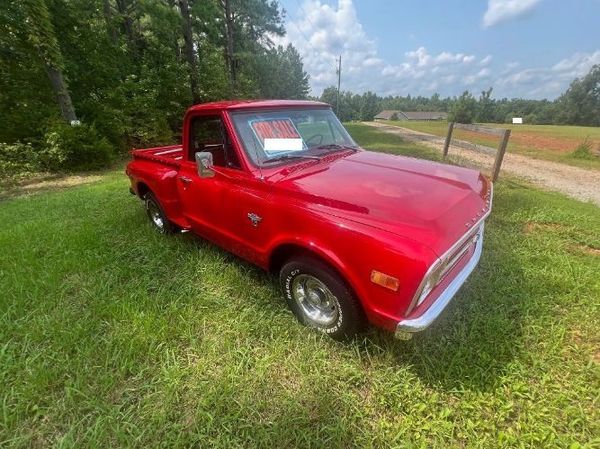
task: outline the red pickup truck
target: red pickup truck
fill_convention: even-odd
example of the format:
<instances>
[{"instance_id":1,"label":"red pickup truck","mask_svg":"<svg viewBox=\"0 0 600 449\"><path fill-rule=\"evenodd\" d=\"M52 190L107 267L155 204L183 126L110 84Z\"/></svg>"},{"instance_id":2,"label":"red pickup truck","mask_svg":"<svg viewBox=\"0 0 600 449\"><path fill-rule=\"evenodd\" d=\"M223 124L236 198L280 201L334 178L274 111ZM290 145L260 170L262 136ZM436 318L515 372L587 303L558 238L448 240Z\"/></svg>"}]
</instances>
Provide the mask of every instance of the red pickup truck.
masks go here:
<instances>
[{"instance_id":1,"label":"red pickup truck","mask_svg":"<svg viewBox=\"0 0 600 449\"><path fill-rule=\"evenodd\" d=\"M406 339L429 326L438 317L478 263L481 255L484 221L491 210L492 184L477 171L443 164L362 150L353 140L326 103L302 101L230 101L195 105L186 112L183 127L183 145L134 150L126 170L131 182L131 191L143 200L151 224L161 233L189 230L273 273L278 273L284 296L299 321L337 339L352 336L368 321Z\"/></svg>"}]
</instances>

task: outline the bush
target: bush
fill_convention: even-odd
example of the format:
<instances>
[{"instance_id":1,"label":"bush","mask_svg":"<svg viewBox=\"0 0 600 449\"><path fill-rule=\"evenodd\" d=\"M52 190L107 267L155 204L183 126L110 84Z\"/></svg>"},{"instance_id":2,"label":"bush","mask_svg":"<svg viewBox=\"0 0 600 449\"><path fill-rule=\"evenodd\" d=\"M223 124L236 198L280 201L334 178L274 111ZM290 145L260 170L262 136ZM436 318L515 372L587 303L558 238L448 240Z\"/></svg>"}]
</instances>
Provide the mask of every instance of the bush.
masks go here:
<instances>
[{"instance_id":1,"label":"bush","mask_svg":"<svg viewBox=\"0 0 600 449\"><path fill-rule=\"evenodd\" d=\"M13 182L30 174L41 171L40 156L33 148L30 144L26 143L17 142L12 144L6 143L0 143L0 177L2 180L2 184Z\"/></svg>"},{"instance_id":2,"label":"bush","mask_svg":"<svg viewBox=\"0 0 600 449\"><path fill-rule=\"evenodd\" d=\"M586 159L588 160L593 159L598 156L592 152L593 143L589 139L587 136L584 141L580 144L577 147L571 154L572 157L579 159Z\"/></svg>"},{"instance_id":3,"label":"bush","mask_svg":"<svg viewBox=\"0 0 600 449\"><path fill-rule=\"evenodd\" d=\"M94 126L86 125L72 126L65 123L58 123L51 126L44 136L45 147L40 157L41 166L51 171L92 170L107 167L113 160L116 154L106 138L100 136Z\"/></svg>"},{"instance_id":4,"label":"bush","mask_svg":"<svg viewBox=\"0 0 600 449\"><path fill-rule=\"evenodd\" d=\"M0 143L0 184L8 185L34 174L48 171L55 172L77 170L91 170L106 167L112 162L115 156L115 151L105 138L100 136L94 126L87 125L71 126L65 123L54 123L46 132L42 143L34 146L29 143ZM38 146L41 150L35 150Z\"/></svg>"}]
</instances>

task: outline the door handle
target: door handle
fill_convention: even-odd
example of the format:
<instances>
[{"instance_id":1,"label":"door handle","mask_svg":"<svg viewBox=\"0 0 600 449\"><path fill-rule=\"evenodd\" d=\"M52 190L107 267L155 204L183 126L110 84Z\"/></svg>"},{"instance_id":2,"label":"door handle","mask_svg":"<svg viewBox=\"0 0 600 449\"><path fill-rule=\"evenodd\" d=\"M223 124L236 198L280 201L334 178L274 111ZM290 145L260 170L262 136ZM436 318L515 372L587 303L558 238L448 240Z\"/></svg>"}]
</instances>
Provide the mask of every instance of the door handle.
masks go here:
<instances>
[{"instance_id":1,"label":"door handle","mask_svg":"<svg viewBox=\"0 0 600 449\"><path fill-rule=\"evenodd\" d=\"M192 182L192 179L188 177L184 176L180 176L179 178L183 183L187 185L188 184Z\"/></svg>"}]
</instances>

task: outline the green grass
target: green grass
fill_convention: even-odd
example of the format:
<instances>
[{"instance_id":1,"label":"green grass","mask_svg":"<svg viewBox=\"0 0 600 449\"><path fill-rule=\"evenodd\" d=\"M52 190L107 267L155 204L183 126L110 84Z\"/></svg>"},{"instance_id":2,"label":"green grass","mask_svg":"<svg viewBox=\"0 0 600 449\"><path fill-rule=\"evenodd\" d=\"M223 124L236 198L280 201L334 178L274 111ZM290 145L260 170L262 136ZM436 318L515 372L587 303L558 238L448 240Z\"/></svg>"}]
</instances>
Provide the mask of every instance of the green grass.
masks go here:
<instances>
[{"instance_id":1,"label":"green grass","mask_svg":"<svg viewBox=\"0 0 600 449\"><path fill-rule=\"evenodd\" d=\"M365 148L377 151L433 160L441 161L441 154L437 151L428 147L405 141L396 135L384 133L372 127L354 123L345 123L344 125L356 142Z\"/></svg>"},{"instance_id":2,"label":"green grass","mask_svg":"<svg viewBox=\"0 0 600 449\"><path fill-rule=\"evenodd\" d=\"M165 237L153 233L137 200L129 194L122 171L109 173L98 183L1 201L0 206L0 285L0 447L344 447L598 447L600 443L600 305L600 256L591 248L600 248L600 215L597 208L506 180L497 185L494 210L486 230L485 250L480 266L435 326L408 342L396 341L389 334L373 329L354 341L339 344L299 326L285 305L274 279L254 267L189 234ZM361 144L416 155L419 148L355 124L350 130Z\"/></svg>"},{"instance_id":3,"label":"green grass","mask_svg":"<svg viewBox=\"0 0 600 449\"><path fill-rule=\"evenodd\" d=\"M593 150L600 149L600 127L565 126L559 125L532 125L488 124L486 126L511 129L511 138L509 142L508 151L540 159L553 161L590 169L600 169L600 157L594 156L583 160L574 154L578 146L587 141L591 144ZM389 124L428 133L442 137L447 136L448 123L444 121L394 121ZM499 143L499 137L468 133L463 130L455 129L452 137L473 143L497 148Z\"/></svg>"}]
</instances>

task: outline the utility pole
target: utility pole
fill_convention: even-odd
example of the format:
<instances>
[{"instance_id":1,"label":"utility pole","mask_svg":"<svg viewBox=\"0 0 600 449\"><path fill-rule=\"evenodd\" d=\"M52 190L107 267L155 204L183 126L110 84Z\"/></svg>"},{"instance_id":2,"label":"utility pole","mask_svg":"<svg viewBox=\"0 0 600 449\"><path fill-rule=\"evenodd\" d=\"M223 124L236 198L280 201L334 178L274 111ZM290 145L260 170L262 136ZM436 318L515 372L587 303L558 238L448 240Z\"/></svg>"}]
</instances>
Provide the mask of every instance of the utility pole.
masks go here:
<instances>
[{"instance_id":1,"label":"utility pole","mask_svg":"<svg viewBox=\"0 0 600 449\"><path fill-rule=\"evenodd\" d=\"M339 116L340 107L339 109L340 95L341 76L342 64L342 58L341 54L340 54L338 62L338 66L337 70L338 80L337 90L336 103L336 114Z\"/></svg>"}]
</instances>

